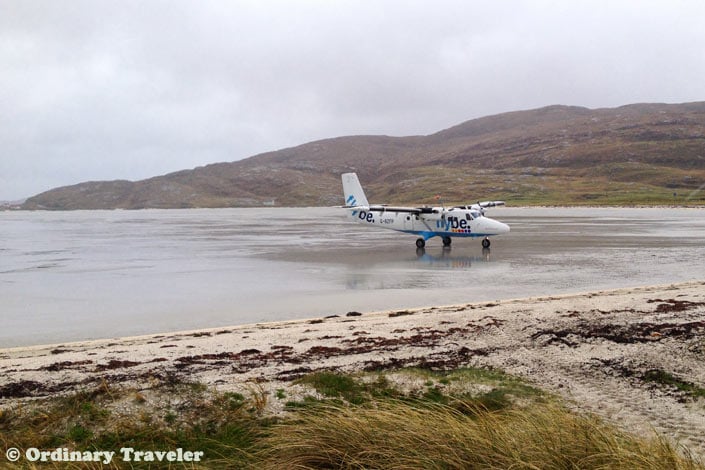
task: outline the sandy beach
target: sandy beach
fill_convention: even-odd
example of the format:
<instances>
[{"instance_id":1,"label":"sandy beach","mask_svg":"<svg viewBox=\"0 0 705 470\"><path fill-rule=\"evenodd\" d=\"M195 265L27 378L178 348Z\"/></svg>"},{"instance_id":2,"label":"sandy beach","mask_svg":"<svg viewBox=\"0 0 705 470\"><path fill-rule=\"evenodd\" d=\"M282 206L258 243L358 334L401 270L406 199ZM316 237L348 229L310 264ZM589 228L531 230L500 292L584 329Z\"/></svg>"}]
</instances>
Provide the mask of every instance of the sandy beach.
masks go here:
<instances>
[{"instance_id":1,"label":"sandy beach","mask_svg":"<svg viewBox=\"0 0 705 470\"><path fill-rule=\"evenodd\" d=\"M705 457L705 281L562 295L371 313L350 312L341 316L134 337L17 348L0 350L0 410L21 403L104 384L148 390L172 379L196 381L219 390L244 391L256 383L267 393L295 389L294 380L313 371L326 370L351 372L390 369L406 366L448 369L464 366L495 367L520 377L542 389L563 397L571 407L601 415L629 431L646 432L653 429L689 447L694 452ZM273 413L281 412L275 400L270 400Z\"/></svg>"}]
</instances>

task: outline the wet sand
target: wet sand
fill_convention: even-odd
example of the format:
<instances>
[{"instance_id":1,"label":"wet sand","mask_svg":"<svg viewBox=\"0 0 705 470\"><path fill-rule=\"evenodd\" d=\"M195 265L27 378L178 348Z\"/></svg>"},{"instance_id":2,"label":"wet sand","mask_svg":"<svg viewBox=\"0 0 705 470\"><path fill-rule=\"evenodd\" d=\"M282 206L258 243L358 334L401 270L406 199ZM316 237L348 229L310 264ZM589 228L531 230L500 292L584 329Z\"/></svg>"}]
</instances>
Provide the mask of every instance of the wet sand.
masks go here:
<instances>
[{"instance_id":1,"label":"wet sand","mask_svg":"<svg viewBox=\"0 0 705 470\"><path fill-rule=\"evenodd\" d=\"M0 331L0 348L137 335L344 314L351 310L366 312L581 292L705 279L705 209L551 208L503 208L488 210L488 215L510 225L512 232L492 239L491 251L482 250L479 239L454 239L451 249L444 249L439 238L430 239L424 252L416 252L415 236L350 223L340 208L300 208L46 212L0 212L3 235L0 239L0 309L3 321Z\"/></svg>"},{"instance_id":2,"label":"wet sand","mask_svg":"<svg viewBox=\"0 0 705 470\"><path fill-rule=\"evenodd\" d=\"M339 316L125 338L6 349L0 349L0 409L15 406L22 402L105 384L149 390L174 379L197 381L220 390L247 391L254 381L273 397L277 389L294 390L293 379L318 370L353 371L389 370L404 366L450 369L463 366L495 367L528 380L532 384L563 397L573 408L598 414L631 431L646 433L653 429L685 445L703 457L705 453L705 281L694 281L685 283L415 309L370 313L350 312ZM271 412L276 413L278 400L271 398Z\"/></svg>"}]
</instances>

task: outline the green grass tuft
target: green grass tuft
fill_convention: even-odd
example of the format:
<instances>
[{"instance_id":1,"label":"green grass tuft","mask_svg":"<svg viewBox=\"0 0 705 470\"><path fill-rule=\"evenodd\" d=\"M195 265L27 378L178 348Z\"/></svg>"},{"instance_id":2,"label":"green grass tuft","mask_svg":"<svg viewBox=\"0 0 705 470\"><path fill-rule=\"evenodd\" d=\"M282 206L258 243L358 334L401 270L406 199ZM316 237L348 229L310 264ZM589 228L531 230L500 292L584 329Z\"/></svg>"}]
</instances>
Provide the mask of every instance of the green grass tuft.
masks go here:
<instances>
[{"instance_id":1,"label":"green grass tuft","mask_svg":"<svg viewBox=\"0 0 705 470\"><path fill-rule=\"evenodd\" d=\"M644 381L656 383L673 387L680 391L685 393L689 397L694 398L705 397L705 389L685 380L679 378L670 373L660 369L653 369L644 373L642 377Z\"/></svg>"}]
</instances>

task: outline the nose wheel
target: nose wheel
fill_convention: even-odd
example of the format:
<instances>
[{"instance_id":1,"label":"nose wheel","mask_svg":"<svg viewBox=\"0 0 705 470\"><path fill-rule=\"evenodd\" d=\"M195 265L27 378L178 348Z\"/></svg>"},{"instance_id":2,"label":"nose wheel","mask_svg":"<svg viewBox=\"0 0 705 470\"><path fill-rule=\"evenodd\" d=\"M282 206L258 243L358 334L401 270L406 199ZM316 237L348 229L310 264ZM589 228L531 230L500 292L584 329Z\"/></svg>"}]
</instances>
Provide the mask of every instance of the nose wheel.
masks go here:
<instances>
[{"instance_id":1,"label":"nose wheel","mask_svg":"<svg viewBox=\"0 0 705 470\"><path fill-rule=\"evenodd\" d=\"M489 248L491 244L490 240L488 238L484 238L482 241L482 247L485 248Z\"/></svg>"},{"instance_id":2,"label":"nose wheel","mask_svg":"<svg viewBox=\"0 0 705 470\"><path fill-rule=\"evenodd\" d=\"M423 238L419 238L416 240L416 244L417 248L424 248L425 246L425 241Z\"/></svg>"}]
</instances>

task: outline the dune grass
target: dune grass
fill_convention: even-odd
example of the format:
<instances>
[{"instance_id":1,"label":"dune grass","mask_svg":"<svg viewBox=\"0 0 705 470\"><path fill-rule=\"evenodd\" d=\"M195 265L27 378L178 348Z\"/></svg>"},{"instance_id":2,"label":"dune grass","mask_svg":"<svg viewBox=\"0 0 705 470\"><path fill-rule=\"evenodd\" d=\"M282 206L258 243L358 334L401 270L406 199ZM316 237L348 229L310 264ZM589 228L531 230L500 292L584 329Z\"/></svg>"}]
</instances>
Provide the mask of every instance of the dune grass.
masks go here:
<instances>
[{"instance_id":1,"label":"dune grass","mask_svg":"<svg viewBox=\"0 0 705 470\"><path fill-rule=\"evenodd\" d=\"M12 447L24 450L32 447L45 450L61 448L84 451L120 451L122 447L140 450L173 450L179 448L204 452L208 462L179 465L174 468L242 468L250 463L248 450L254 447L259 432L269 426L271 420L261 416L261 397L254 388L250 397L231 392L214 393L201 384L187 382L160 387L156 395L140 390L104 386L66 396L4 410L0 415L0 447L7 449ZM0 458L0 468L168 468L166 464L160 465L153 462L124 462L117 458L109 465L97 463L33 463L19 461L14 467Z\"/></svg>"},{"instance_id":2,"label":"dune grass","mask_svg":"<svg viewBox=\"0 0 705 470\"><path fill-rule=\"evenodd\" d=\"M640 439L619 431L594 417L577 415L558 405L544 404L527 408L491 412L483 408L457 402L449 404L386 401L371 403L364 407L330 405L301 412L297 418L274 426L271 433L264 441L264 450L259 457L260 468L295 468L302 469L325 468L390 468L401 469L424 468L440 469L453 468L501 469L513 468L534 469L600 469L604 468L685 469L703 468L692 459L680 456L664 438Z\"/></svg>"},{"instance_id":3,"label":"dune grass","mask_svg":"<svg viewBox=\"0 0 705 470\"><path fill-rule=\"evenodd\" d=\"M86 469L109 468L180 468L199 469L222 468L346 468L444 469L459 468L586 468L705 469L699 461L659 436L644 438L631 435L595 417L567 410L556 398L498 370L463 368L450 371L407 369L351 374L320 372L305 376L292 385L307 390L303 395L292 388L266 390L262 384L249 384L245 393L220 392L197 383L171 381L140 390L103 384L92 390L4 408L0 414L0 468L65 468ZM98 463L10 463L4 460L4 448L26 448L118 451L122 446L143 450L170 450L178 448L205 452L203 461L187 463L124 462L117 458L108 467ZM282 415L272 414L270 406L279 402L287 411Z\"/></svg>"}]
</instances>

